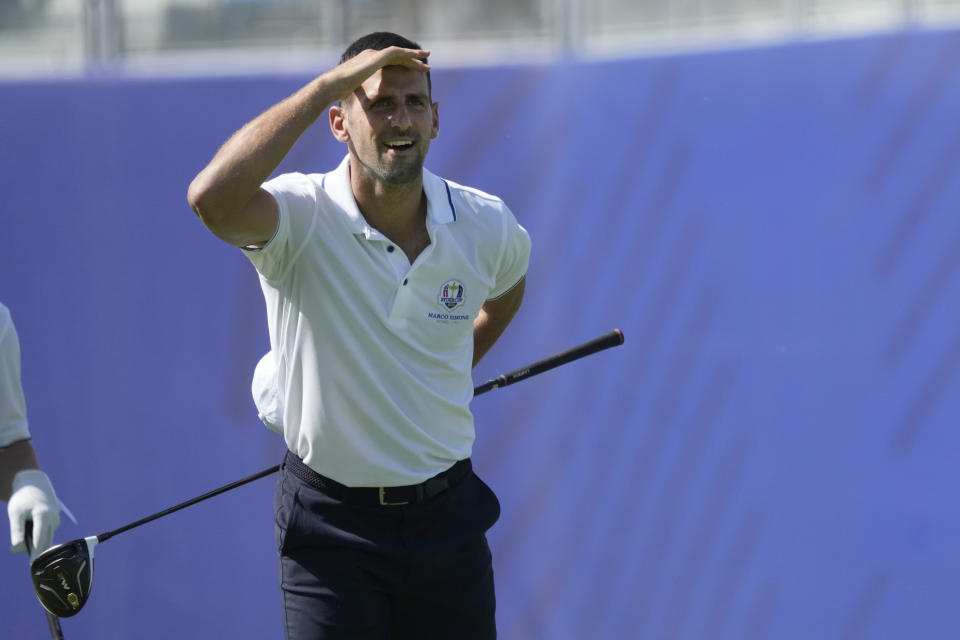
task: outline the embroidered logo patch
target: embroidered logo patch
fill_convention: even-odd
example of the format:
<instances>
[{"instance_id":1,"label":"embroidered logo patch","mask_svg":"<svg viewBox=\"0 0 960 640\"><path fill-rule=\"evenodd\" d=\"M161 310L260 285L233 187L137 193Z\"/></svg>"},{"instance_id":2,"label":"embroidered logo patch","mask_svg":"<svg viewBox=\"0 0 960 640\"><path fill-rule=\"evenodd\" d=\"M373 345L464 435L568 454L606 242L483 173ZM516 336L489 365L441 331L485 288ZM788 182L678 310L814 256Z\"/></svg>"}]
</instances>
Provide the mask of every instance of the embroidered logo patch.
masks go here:
<instances>
[{"instance_id":1,"label":"embroidered logo patch","mask_svg":"<svg viewBox=\"0 0 960 640\"><path fill-rule=\"evenodd\" d=\"M440 306L448 310L453 310L459 307L464 303L465 295L465 289L462 283L456 280L451 280L442 285L438 298L438 302Z\"/></svg>"}]
</instances>

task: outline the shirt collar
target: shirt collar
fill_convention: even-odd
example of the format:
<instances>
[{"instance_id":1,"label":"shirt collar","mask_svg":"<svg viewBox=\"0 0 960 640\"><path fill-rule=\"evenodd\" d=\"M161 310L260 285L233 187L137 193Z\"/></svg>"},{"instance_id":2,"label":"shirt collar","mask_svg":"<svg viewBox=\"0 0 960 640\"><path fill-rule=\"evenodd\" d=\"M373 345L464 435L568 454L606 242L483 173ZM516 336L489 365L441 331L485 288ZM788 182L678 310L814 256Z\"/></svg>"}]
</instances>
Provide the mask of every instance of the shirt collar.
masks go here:
<instances>
[{"instance_id":1,"label":"shirt collar","mask_svg":"<svg viewBox=\"0 0 960 640\"><path fill-rule=\"evenodd\" d=\"M367 222L359 210L350 185L350 172L349 155L346 155L337 168L323 176L321 186L327 194L346 214L347 221L354 233L364 235L368 240L376 231ZM423 173L423 187L428 200L427 219L429 227L456 221L456 214L449 185L446 181L424 168Z\"/></svg>"}]
</instances>

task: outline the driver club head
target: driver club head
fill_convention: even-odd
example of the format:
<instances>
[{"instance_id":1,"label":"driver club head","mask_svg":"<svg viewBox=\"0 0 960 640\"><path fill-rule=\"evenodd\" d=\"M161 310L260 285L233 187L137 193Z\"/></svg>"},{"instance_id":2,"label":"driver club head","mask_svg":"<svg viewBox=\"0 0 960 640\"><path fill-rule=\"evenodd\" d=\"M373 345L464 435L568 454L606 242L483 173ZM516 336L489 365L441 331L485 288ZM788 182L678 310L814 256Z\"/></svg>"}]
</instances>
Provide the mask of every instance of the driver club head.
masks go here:
<instances>
[{"instance_id":1,"label":"driver club head","mask_svg":"<svg viewBox=\"0 0 960 640\"><path fill-rule=\"evenodd\" d=\"M52 614L60 618L74 616L86 604L92 585L94 550L99 541L96 536L84 538L53 546L36 557L31 563L31 575L37 596L43 607Z\"/></svg>"}]
</instances>

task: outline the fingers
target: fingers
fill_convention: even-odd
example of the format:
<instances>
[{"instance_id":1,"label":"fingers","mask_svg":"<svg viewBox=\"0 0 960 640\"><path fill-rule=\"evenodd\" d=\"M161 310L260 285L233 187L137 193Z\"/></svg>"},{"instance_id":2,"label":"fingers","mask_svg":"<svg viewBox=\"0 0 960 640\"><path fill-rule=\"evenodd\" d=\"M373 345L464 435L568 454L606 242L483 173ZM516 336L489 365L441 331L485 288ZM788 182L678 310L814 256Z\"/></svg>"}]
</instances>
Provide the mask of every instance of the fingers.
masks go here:
<instances>
[{"instance_id":1,"label":"fingers","mask_svg":"<svg viewBox=\"0 0 960 640\"><path fill-rule=\"evenodd\" d=\"M31 555L31 560L38 555L50 547L53 543L54 532L59 524L59 514L55 511L51 511L44 508L34 509L33 515L33 528L32 537L33 549Z\"/></svg>"},{"instance_id":2,"label":"fingers","mask_svg":"<svg viewBox=\"0 0 960 640\"><path fill-rule=\"evenodd\" d=\"M23 553L27 551L24 541L24 527L27 520L32 520L32 557L51 546L54 532L59 524L59 502L56 497L53 487L45 473L36 469L18 471L13 480L13 492L8 502L8 513L11 529L11 550L16 553Z\"/></svg>"},{"instance_id":3,"label":"fingers","mask_svg":"<svg viewBox=\"0 0 960 640\"><path fill-rule=\"evenodd\" d=\"M430 54L429 50L422 50L404 49L397 47L392 47L393 51L390 60L389 65L384 66L394 65L401 66L425 72L430 70L430 65L424 61L428 59Z\"/></svg>"},{"instance_id":4,"label":"fingers","mask_svg":"<svg viewBox=\"0 0 960 640\"><path fill-rule=\"evenodd\" d=\"M368 78L384 67L399 66L422 72L430 72L430 65L423 61L430 55L429 50L403 48L394 46L381 50L366 49L325 74L329 93L326 97L326 104L347 98Z\"/></svg>"},{"instance_id":5,"label":"fingers","mask_svg":"<svg viewBox=\"0 0 960 640\"><path fill-rule=\"evenodd\" d=\"M16 507L12 504L8 504L8 516L10 524L11 546L12 553L27 553L26 546L24 540L24 528L27 514L26 510Z\"/></svg>"},{"instance_id":6,"label":"fingers","mask_svg":"<svg viewBox=\"0 0 960 640\"><path fill-rule=\"evenodd\" d=\"M371 72L386 66L401 66L412 69L425 72L430 70L430 65L424 61L430 56L430 50L414 49L408 49L394 46L381 50L366 50L356 57L363 59L369 66Z\"/></svg>"}]
</instances>

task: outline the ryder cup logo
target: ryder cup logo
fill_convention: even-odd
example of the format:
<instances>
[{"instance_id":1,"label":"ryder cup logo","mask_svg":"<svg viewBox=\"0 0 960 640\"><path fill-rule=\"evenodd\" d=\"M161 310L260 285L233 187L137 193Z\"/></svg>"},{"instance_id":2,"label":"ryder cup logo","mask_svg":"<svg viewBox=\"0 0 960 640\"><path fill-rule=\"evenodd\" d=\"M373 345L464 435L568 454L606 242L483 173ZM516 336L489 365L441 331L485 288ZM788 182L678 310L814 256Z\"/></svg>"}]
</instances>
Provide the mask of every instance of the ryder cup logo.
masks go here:
<instances>
[{"instance_id":1,"label":"ryder cup logo","mask_svg":"<svg viewBox=\"0 0 960 640\"><path fill-rule=\"evenodd\" d=\"M453 310L462 305L464 301L464 297L465 289L462 283L456 280L452 280L445 283L441 288L438 300L439 305L448 310Z\"/></svg>"}]
</instances>

